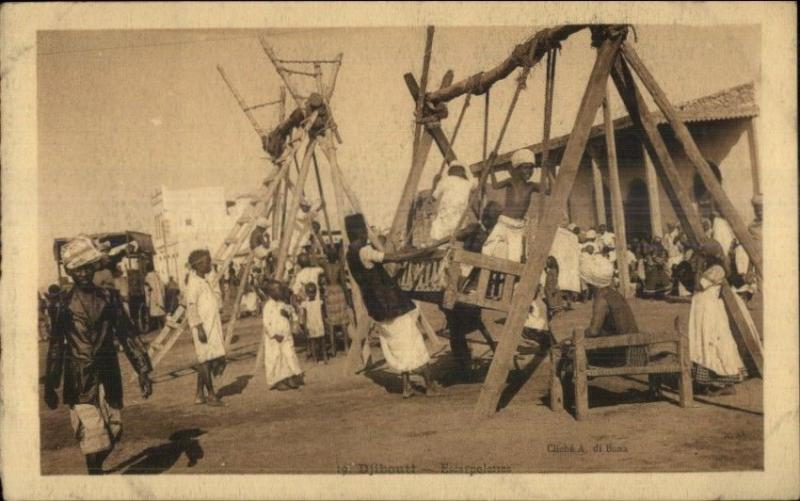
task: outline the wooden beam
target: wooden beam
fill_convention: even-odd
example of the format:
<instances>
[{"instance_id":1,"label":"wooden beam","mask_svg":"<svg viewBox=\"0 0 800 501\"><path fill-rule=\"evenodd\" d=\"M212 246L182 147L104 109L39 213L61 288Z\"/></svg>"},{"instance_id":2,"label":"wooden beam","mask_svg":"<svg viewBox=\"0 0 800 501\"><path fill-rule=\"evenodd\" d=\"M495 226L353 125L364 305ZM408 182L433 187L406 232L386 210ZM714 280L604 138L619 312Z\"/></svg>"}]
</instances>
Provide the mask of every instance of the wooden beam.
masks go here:
<instances>
[{"instance_id":1,"label":"wooden beam","mask_svg":"<svg viewBox=\"0 0 800 501\"><path fill-rule=\"evenodd\" d=\"M247 118L254 130L260 137L264 135L264 132L262 128L255 118L251 111L242 97L229 80L222 66L218 64L216 67L220 75L231 93L234 97Z\"/></svg>"},{"instance_id":2,"label":"wooden beam","mask_svg":"<svg viewBox=\"0 0 800 501\"><path fill-rule=\"evenodd\" d=\"M296 184L296 192L287 214L287 222L281 240L278 253L274 278L277 280L281 280L285 271L285 267L292 235L295 227L294 223L296 219L300 204L302 187L304 186L309 173L312 159L317 140L312 138L307 145Z\"/></svg>"},{"instance_id":3,"label":"wooden beam","mask_svg":"<svg viewBox=\"0 0 800 501\"><path fill-rule=\"evenodd\" d=\"M425 132L415 144L413 161L399 202L395 213L387 241L393 246L401 246L405 240L409 214L414 200L416 198L419 182L434 139L434 131L426 127ZM452 79L452 73L448 72L443 80L442 85L446 84L448 78ZM449 144L439 126L438 131L449 148ZM409 84L409 90L413 96L414 92ZM421 90L417 88L417 96L421 95ZM410 82L407 76L406 83Z\"/></svg>"},{"instance_id":4,"label":"wooden beam","mask_svg":"<svg viewBox=\"0 0 800 501\"><path fill-rule=\"evenodd\" d=\"M612 218L616 240L616 256L620 282L619 291L625 298L631 298L629 263L628 263L626 230L618 167L614 127L610 112L609 95L607 87L603 104L603 112L606 141L607 162L609 173L609 180L611 200Z\"/></svg>"},{"instance_id":5,"label":"wooden beam","mask_svg":"<svg viewBox=\"0 0 800 501\"><path fill-rule=\"evenodd\" d=\"M595 203L596 219L597 224L606 224L606 209L604 195L602 175L598 164L598 160L593 156L590 156L590 160L592 172L593 182L594 199Z\"/></svg>"},{"instance_id":6,"label":"wooden beam","mask_svg":"<svg viewBox=\"0 0 800 501\"><path fill-rule=\"evenodd\" d=\"M451 162L457 158L457 156L443 130L439 121L425 123L426 132L432 136L440 152L447 162ZM411 96L415 101L419 95L420 90L417 82L412 73L406 73L404 77L407 87ZM442 80L442 86L448 85L453 79L453 74L452 70L448 70Z\"/></svg>"},{"instance_id":7,"label":"wooden beam","mask_svg":"<svg viewBox=\"0 0 800 501\"><path fill-rule=\"evenodd\" d=\"M521 279L516 285L512 306L475 409L476 417L486 417L494 414L520 341L525 320L552 244L576 176L580 162L584 154L589 132L604 96L606 84L611 66L616 58L622 38L604 40L598 50L596 59L561 163L561 167L551 196L547 198L543 217L534 235L527 235L527 242L535 242L524 268Z\"/></svg>"},{"instance_id":8,"label":"wooden beam","mask_svg":"<svg viewBox=\"0 0 800 501\"><path fill-rule=\"evenodd\" d=\"M224 347L227 352L230 348L241 305L241 301L251 273L254 257L253 251L251 250L248 255L239 285L237 289L230 317L224 335Z\"/></svg>"},{"instance_id":9,"label":"wooden beam","mask_svg":"<svg viewBox=\"0 0 800 501\"><path fill-rule=\"evenodd\" d=\"M749 153L751 171L753 188L752 192L754 197L759 194L761 194L760 171L759 156L758 150L757 133L755 118L751 118L748 122L747 126L747 130Z\"/></svg>"},{"instance_id":10,"label":"wooden beam","mask_svg":"<svg viewBox=\"0 0 800 501\"><path fill-rule=\"evenodd\" d=\"M566 39L571 35L587 27L589 25L563 25L541 30L532 36L496 67L490 69L471 76L451 85L427 94L426 100L433 104L450 101L475 89L488 89L495 83L509 76L514 70L522 65L522 61L517 54L533 54L531 61L532 65L536 65L552 46ZM486 91L478 93L482 94Z\"/></svg>"},{"instance_id":11,"label":"wooden beam","mask_svg":"<svg viewBox=\"0 0 800 501\"><path fill-rule=\"evenodd\" d=\"M352 296L355 325L349 324L347 334L352 340L346 357L345 368L349 373L354 373L363 368L367 360L365 352L368 348L368 339L370 320L360 290L351 273L347 273L349 286ZM330 137L324 136L320 142L320 147L328 162L331 172L336 196L337 210L342 231L342 245L346 252L349 242L345 229L345 218L347 214L345 208L343 195L347 195L351 207L360 212L360 205L354 193L349 192L345 179L339 168L335 145ZM344 263L346 268L346 259Z\"/></svg>"},{"instance_id":12,"label":"wooden beam","mask_svg":"<svg viewBox=\"0 0 800 501\"><path fill-rule=\"evenodd\" d=\"M610 73L620 96L634 124L634 130L638 133L643 143L667 194L684 229L687 229L687 235L691 243L698 244L702 241L703 229L701 220L694 207L682 179L669 154L667 146L661 136L644 100L623 61L619 59Z\"/></svg>"},{"instance_id":13,"label":"wooden beam","mask_svg":"<svg viewBox=\"0 0 800 501\"><path fill-rule=\"evenodd\" d=\"M426 40L421 73L420 88L420 95L417 97L415 105L415 114L416 122L413 142L412 159L412 164L418 156L418 149L422 131L422 124L420 121L423 116L423 112L425 101L425 93L427 89L429 71L432 52L432 47L434 32L434 26L428 26L426 30Z\"/></svg>"},{"instance_id":14,"label":"wooden beam","mask_svg":"<svg viewBox=\"0 0 800 501\"><path fill-rule=\"evenodd\" d=\"M745 249L759 273L763 276L761 252L749 233L747 228L738 212L723 190L721 185L697 146L685 124L680 119L677 112L661 88L631 45L623 43L622 52L624 57L639 77L672 127L677 138L713 199L717 208L730 225L736 237Z\"/></svg>"},{"instance_id":15,"label":"wooden beam","mask_svg":"<svg viewBox=\"0 0 800 501\"><path fill-rule=\"evenodd\" d=\"M658 178L655 169L647 151L646 147L643 146L642 153L648 196L648 201L650 213L651 233L653 237L663 238L663 228L660 199L660 194Z\"/></svg>"},{"instance_id":16,"label":"wooden beam","mask_svg":"<svg viewBox=\"0 0 800 501\"><path fill-rule=\"evenodd\" d=\"M667 192L671 194L675 209L691 242L699 244L707 240L696 208L692 203L670 158L665 145L650 116L646 105L624 60L620 57L612 72L612 77L627 109L642 136L654 162ZM722 296L732 324L732 333L738 344L746 348L745 355L749 357L759 372L763 375L763 356L758 333L746 319L748 313L742 309L742 304L734 298L728 283L723 283Z\"/></svg>"}]
</instances>

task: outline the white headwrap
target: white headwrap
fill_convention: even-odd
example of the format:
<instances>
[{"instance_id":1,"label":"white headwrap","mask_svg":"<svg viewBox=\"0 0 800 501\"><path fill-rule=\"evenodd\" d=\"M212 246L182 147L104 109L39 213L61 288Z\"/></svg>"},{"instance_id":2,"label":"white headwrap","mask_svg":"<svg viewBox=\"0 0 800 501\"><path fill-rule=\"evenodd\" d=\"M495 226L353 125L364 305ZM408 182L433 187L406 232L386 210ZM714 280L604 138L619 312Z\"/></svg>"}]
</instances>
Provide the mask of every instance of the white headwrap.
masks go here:
<instances>
[{"instance_id":1,"label":"white headwrap","mask_svg":"<svg viewBox=\"0 0 800 501\"><path fill-rule=\"evenodd\" d=\"M599 287L606 287L612 285L613 281L614 269L612 262L600 255L585 255L581 257L580 266L580 277L587 283Z\"/></svg>"},{"instance_id":2,"label":"white headwrap","mask_svg":"<svg viewBox=\"0 0 800 501\"><path fill-rule=\"evenodd\" d=\"M85 235L78 235L70 240L61 247L60 252L62 260L66 269L71 270L96 262L103 258L104 254L98 248L95 242L89 237Z\"/></svg>"},{"instance_id":3,"label":"white headwrap","mask_svg":"<svg viewBox=\"0 0 800 501\"><path fill-rule=\"evenodd\" d=\"M521 165L526 164L535 164L535 157L533 152L528 149L524 148L514 152L511 159L512 166L515 168Z\"/></svg>"}]
</instances>

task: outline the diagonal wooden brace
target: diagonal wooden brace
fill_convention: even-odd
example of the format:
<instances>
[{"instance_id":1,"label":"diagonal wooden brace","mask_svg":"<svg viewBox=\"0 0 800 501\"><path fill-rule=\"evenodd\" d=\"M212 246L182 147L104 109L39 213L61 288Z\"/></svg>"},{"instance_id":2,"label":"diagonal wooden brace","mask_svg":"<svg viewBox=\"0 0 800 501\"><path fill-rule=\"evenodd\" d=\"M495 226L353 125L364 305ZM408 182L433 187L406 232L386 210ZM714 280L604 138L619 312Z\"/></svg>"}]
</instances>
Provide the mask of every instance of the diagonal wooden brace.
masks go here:
<instances>
[{"instance_id":1,"label":"diagonal wooden brace","mask_svg":"<svg viewBox=\"0 0 800 501\"><path fill-rule=\"evenodd\" d=\"M707 241L700 221L700 217L690 199L687 190L682 184L670 157L666 146L651 117L646 104L624 60L620 58L612 71L612 77L623 101L635 125L635 130L639 130L648 151L653 151L653 164L673 202L676 214L680 217L689 238L696 243ZM745 348L744 354L750 357L749 361L757 369L758 373L763 375L763 352L758 333L747 319L748 313L742 309L742 303L737 300L728 283L722 283L722 297L732 323L732 333L738 345Z\"/></svg>"},{"instance_id":2,"label":"diagonal wooden brace","mask_svg":"<svg viewBox=\"0 0 800 501\"><path fill-rule=\"evenodd\" d=\"M686 126L679 118L677 112L663 91L631 45L623 43L622 52L625 59L640 78L644 86L651 94L656 104L670 123L689 160L698 172L721 214L730 224L735 236L745 249L759 273L763 274L761 251L755 243L737 210L724 192L720 183L717 179L700 151ZM724 253L729 250L723 249Z\"/></svg>"},{"instance_id":3,"label":"diagonal wooden brace","mask_svg":"<svg viewBox=\"0 0 800 501\"><path fill-rule=\"evenodd\" d=\"M534 234L526 235L527 241L535 243L524 267L520 282L516 285L510 312L475 409L475 417L482 418L494 415L512 363L521 339L524 323L538 283L554 239L561 216L566 208L567 200L572 189L594 119L604 98L606 85L611 67L617 57L622 38L608 39L603 41L598 50L597 56L568 142L564 152L559 173L551 196L547 198L542 218Z\"/></svg>"}]
</instances>

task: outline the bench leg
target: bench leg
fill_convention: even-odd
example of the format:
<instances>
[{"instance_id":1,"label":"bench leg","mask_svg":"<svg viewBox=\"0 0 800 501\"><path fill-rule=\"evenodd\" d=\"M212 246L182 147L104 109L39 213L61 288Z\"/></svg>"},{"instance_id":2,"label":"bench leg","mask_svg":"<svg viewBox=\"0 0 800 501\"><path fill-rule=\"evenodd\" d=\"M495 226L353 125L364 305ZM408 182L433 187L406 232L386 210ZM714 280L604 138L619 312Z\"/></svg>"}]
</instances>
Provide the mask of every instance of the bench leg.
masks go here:
<instances>
[{"instance_id":1,"label":"bench leg","mask_svg":"<svg viewBox=\"0 0 800 501\"><path fill-rule=\"evenodd\" d=\"M586 353L584 343L584 332L578 328L573 335L575 350L574 373L575 403L576 418L580 421L588 416L588 392L587 367Z\"/></svg>"},{"instance_id":2,"label":"bench leg","mask_svg":"<svg viewBox=\"0 0 800 501\"><path fill-rule=\"evenodd\" d=\"M560 359L560 356L556 354L557 348L553 347L550 351L550 360L551 364L550 377L550 407L551 411L558 411L563 410L563 387L557 370Z\"/></svg>"}]
</instances>

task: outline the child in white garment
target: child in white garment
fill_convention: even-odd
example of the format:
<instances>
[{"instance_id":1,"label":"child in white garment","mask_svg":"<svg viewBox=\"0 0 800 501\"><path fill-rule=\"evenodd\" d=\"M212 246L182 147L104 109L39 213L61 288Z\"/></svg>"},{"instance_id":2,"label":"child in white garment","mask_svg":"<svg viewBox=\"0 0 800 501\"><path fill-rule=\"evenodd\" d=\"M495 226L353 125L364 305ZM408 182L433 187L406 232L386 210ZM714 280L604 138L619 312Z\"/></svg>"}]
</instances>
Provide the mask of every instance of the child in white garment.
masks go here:
<instances>
[{"instance_id":1,"label":"child in white garment","mask_svg":"<svg viewBox=\"0 0 800 501\"><path fill-rule=\"evenodd\" d=\"M288 300L289 293L281 283L273 280L266 283L263 289L268 298L264 305L262 314L264 343L264 353L266 380L271 389L282 391L297 389L303 384L302 375L303 373L294 349L293 330L293 325L297 320L295 312Z\"/></svg>"},{"instance_id":2,"label":"child in white garment","mask_svg":"<svg viewBox=\"0 0 800 501\"><path fill-rule=\"evenodd\" d=\"M323 361L327 364L327 352L325 344L325 330L322 313L322 301L316 284L312 283L308 283L304 285L305 293L305 297L301 303L301 317L307 336L308 341L309 355L318 363Z\"/></svg>"}]
</instances>

